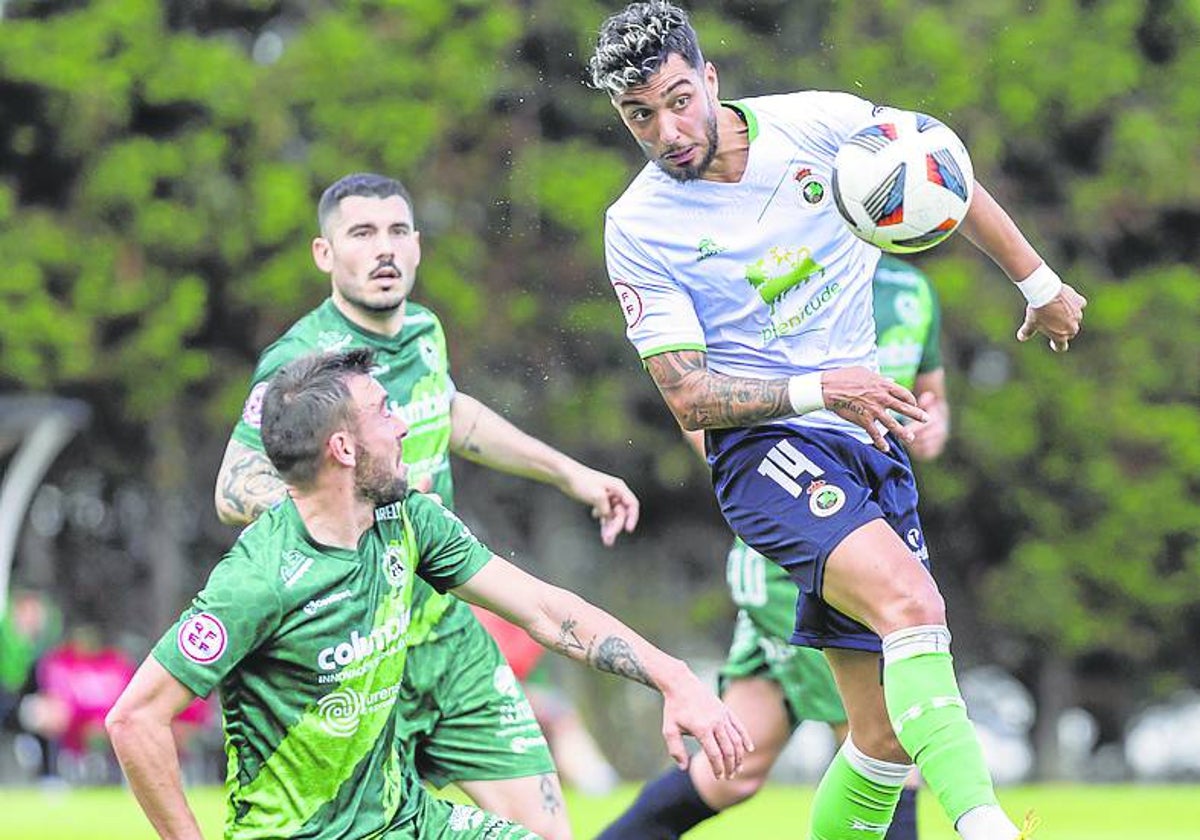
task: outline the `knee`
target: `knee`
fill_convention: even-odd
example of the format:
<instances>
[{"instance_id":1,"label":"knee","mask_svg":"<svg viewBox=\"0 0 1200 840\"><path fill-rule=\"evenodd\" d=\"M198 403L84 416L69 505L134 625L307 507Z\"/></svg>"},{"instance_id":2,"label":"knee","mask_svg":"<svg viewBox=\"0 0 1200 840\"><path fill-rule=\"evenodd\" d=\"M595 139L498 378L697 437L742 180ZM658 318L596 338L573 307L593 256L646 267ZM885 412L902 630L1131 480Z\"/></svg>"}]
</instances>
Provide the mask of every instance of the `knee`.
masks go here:
<instances>
[{"instance_id":1,"label":"knee","mask_svg":"<svg viewBox=\"0 0 1200 840\"><path fill-rule=\"evenodd\" d=\"M881 637L897 630L924 625L946 625L945 603L935 584L930 579L922 585L896 593L879 607L878 627L873 628Z\"/></svg>"},{"instance_id":2,"label":"knee","mask_svg":"<svg viewBox=\"0 0 1200 840\"><path fill-rule=\"evenodd\" d=\"M766 773L743 772L737 776L726 780L722 783L723 791L722 801L718 803L708 803L712 805L719 805L718 809L722 810L750 799L760 791L766 782Z\"/></svg>"}]
</instances>

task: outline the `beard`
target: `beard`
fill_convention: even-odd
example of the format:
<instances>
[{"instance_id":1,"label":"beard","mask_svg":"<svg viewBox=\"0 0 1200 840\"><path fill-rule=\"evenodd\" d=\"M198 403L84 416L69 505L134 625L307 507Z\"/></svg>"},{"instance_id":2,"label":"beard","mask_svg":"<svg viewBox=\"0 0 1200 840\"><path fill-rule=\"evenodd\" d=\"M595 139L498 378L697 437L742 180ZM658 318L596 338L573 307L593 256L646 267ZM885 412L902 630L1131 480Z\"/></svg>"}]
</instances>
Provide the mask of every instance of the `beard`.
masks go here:
<instances>
[{"instance_id":1,"label":"beard","mask_svg":"<svg viewBox=\"0 0 1200 840\"><path fill-rule=\"evenodd\" d=\"M654 158L654 162L664 173L677 182L684 183L700 179L711 165L717 152L718 136L718 123L715 109L711 110L705 125L705 134L707 147L702 158L696 163L684 166L673 166L664 162L661 157Z\"/></svg>"},{"instance_id":2,"label":"beard","mask_svg":"<svg viewBox=\"0 0 1200 840\"><path fill-rule=\"evenodd\" d=\"M362 451L355 466L354 478L356 494L361 498L368 500L376 507L383 506L402 499L408 491L407 469L404 465L394 466L390 460L376 457L366 451Z\"/></svg>"}]
</instances>

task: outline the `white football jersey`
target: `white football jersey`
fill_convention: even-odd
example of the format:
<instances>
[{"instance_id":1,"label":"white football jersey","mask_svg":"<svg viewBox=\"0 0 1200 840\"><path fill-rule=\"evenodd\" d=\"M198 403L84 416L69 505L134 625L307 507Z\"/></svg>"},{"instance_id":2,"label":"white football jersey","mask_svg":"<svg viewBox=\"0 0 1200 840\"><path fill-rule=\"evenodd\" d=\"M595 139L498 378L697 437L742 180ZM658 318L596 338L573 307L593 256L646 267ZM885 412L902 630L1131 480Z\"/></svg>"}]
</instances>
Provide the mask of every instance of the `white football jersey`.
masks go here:
<instances>
[{"instance_id":1,"label":"white football jersey","mask_svg":"<svg viewBox=\"0 0 1200 840\"><path fill-rule=\"evenodd\" d=\"M742 114L749 128L750 145L746 171L738 184L696 180L680 184L649 162L607 213L605 237L608 272L627 322L627 335L643 359L670 350L692 349L706 352L709 370L726 375L764 379L857 365L877 370L875 329L872 311L872 278L880 252L853 235L837 211L830 186L834 159L841 142L873 117L874 105L850 94L808 91L728 102ZM865 431L827 410L773 422L840 429L868 441Z\"/></svg>"}]
</instances>

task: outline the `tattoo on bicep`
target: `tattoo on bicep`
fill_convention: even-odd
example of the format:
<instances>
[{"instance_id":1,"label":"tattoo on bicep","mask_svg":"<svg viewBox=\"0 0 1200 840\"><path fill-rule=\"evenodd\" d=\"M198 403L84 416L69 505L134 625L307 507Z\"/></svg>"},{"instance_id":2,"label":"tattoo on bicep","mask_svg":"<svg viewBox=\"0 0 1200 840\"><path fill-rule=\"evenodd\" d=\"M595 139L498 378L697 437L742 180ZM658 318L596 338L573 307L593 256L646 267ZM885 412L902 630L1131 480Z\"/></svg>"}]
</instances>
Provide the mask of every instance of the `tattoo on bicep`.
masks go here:
<instances>
[{"instance_id":1,"label":"tattoo on bicep","mask_svg":"<svg viewBox=\"0 0 1200 840\"><path fill-rule=\"evenodd\" d=\"M593 664L599 670L615 674L653 687L653 682L630 645L626 640L618 637L608 637L600 643L593 658Z\"/></svg>"},{"instance_id":2,"label":"tattoo on bicep","mask_svg":"<svg viewBox=\"0 0 1200 840\"><path fill-rule=\"evenodd\" d=\"M557 814L563 809L563 803L551 774L543 774L540 778L539 786L542 799L542 807L544 812L551 814Z\"/></svg>"},{"instance_id":3,"label":"tattoo on bicep","mask_svg":"<svg viewBox=\"0 0 1200 840\"><path fill-rule=\"evenodd\" d=\"M667 402L678 413L681 409L687 416L678 418L700 428L723 428L788 416L793 413L788 394L788 382L786 378L763 380L714 374L707 370L706 354L698 351L673 351L649 357L646 361L647 369Z\"/></svg>"},{"instance_id":4,"label":"tattoo on bicep","mask_svg":"<svg viewBox=\"0 0 1200 840\"><path fill-rule=\"evenodd\" d=\"M286 487L264 455L252 451L231 465L228 477L222 489L222 497L231 509L251 520L283 499L286 494Z\"/></svg>"}]
</instances>

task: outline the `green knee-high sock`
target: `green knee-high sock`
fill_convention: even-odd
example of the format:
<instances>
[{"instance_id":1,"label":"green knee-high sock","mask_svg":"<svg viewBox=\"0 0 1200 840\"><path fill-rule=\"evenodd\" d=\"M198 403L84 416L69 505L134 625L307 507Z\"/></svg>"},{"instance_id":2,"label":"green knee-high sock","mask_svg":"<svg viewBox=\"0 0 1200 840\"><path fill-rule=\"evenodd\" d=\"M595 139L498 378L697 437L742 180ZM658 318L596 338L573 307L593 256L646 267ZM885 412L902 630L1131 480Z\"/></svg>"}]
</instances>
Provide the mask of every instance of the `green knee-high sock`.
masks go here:
<instances>
[{"instance_id":1,"label":"green knee-high sock","mask_svg":"<svg viewBox=\"0 0 1200 840\"><path fill-rule=\"evenodd\" d=\"M890 719L901 744L916 763L926 783L953 822L973 808L998 803L980 745L959 691L949 650L950 636L948 629L938 624L898 630L883 639L884 664L883 679L885 699Z\"/></svg>"},{"instance_id":2,"label":"green knee-high sock","mask_svg":"<svg viewBox=\"0 0 1200 840\"><path fill-rule=\"evenodd\" d=\"M910 767L868 757L859 751L848 737L835 756L819 784L812 807L810 840L880 840L888 829Z\"/></svg>"}]
</instances>

